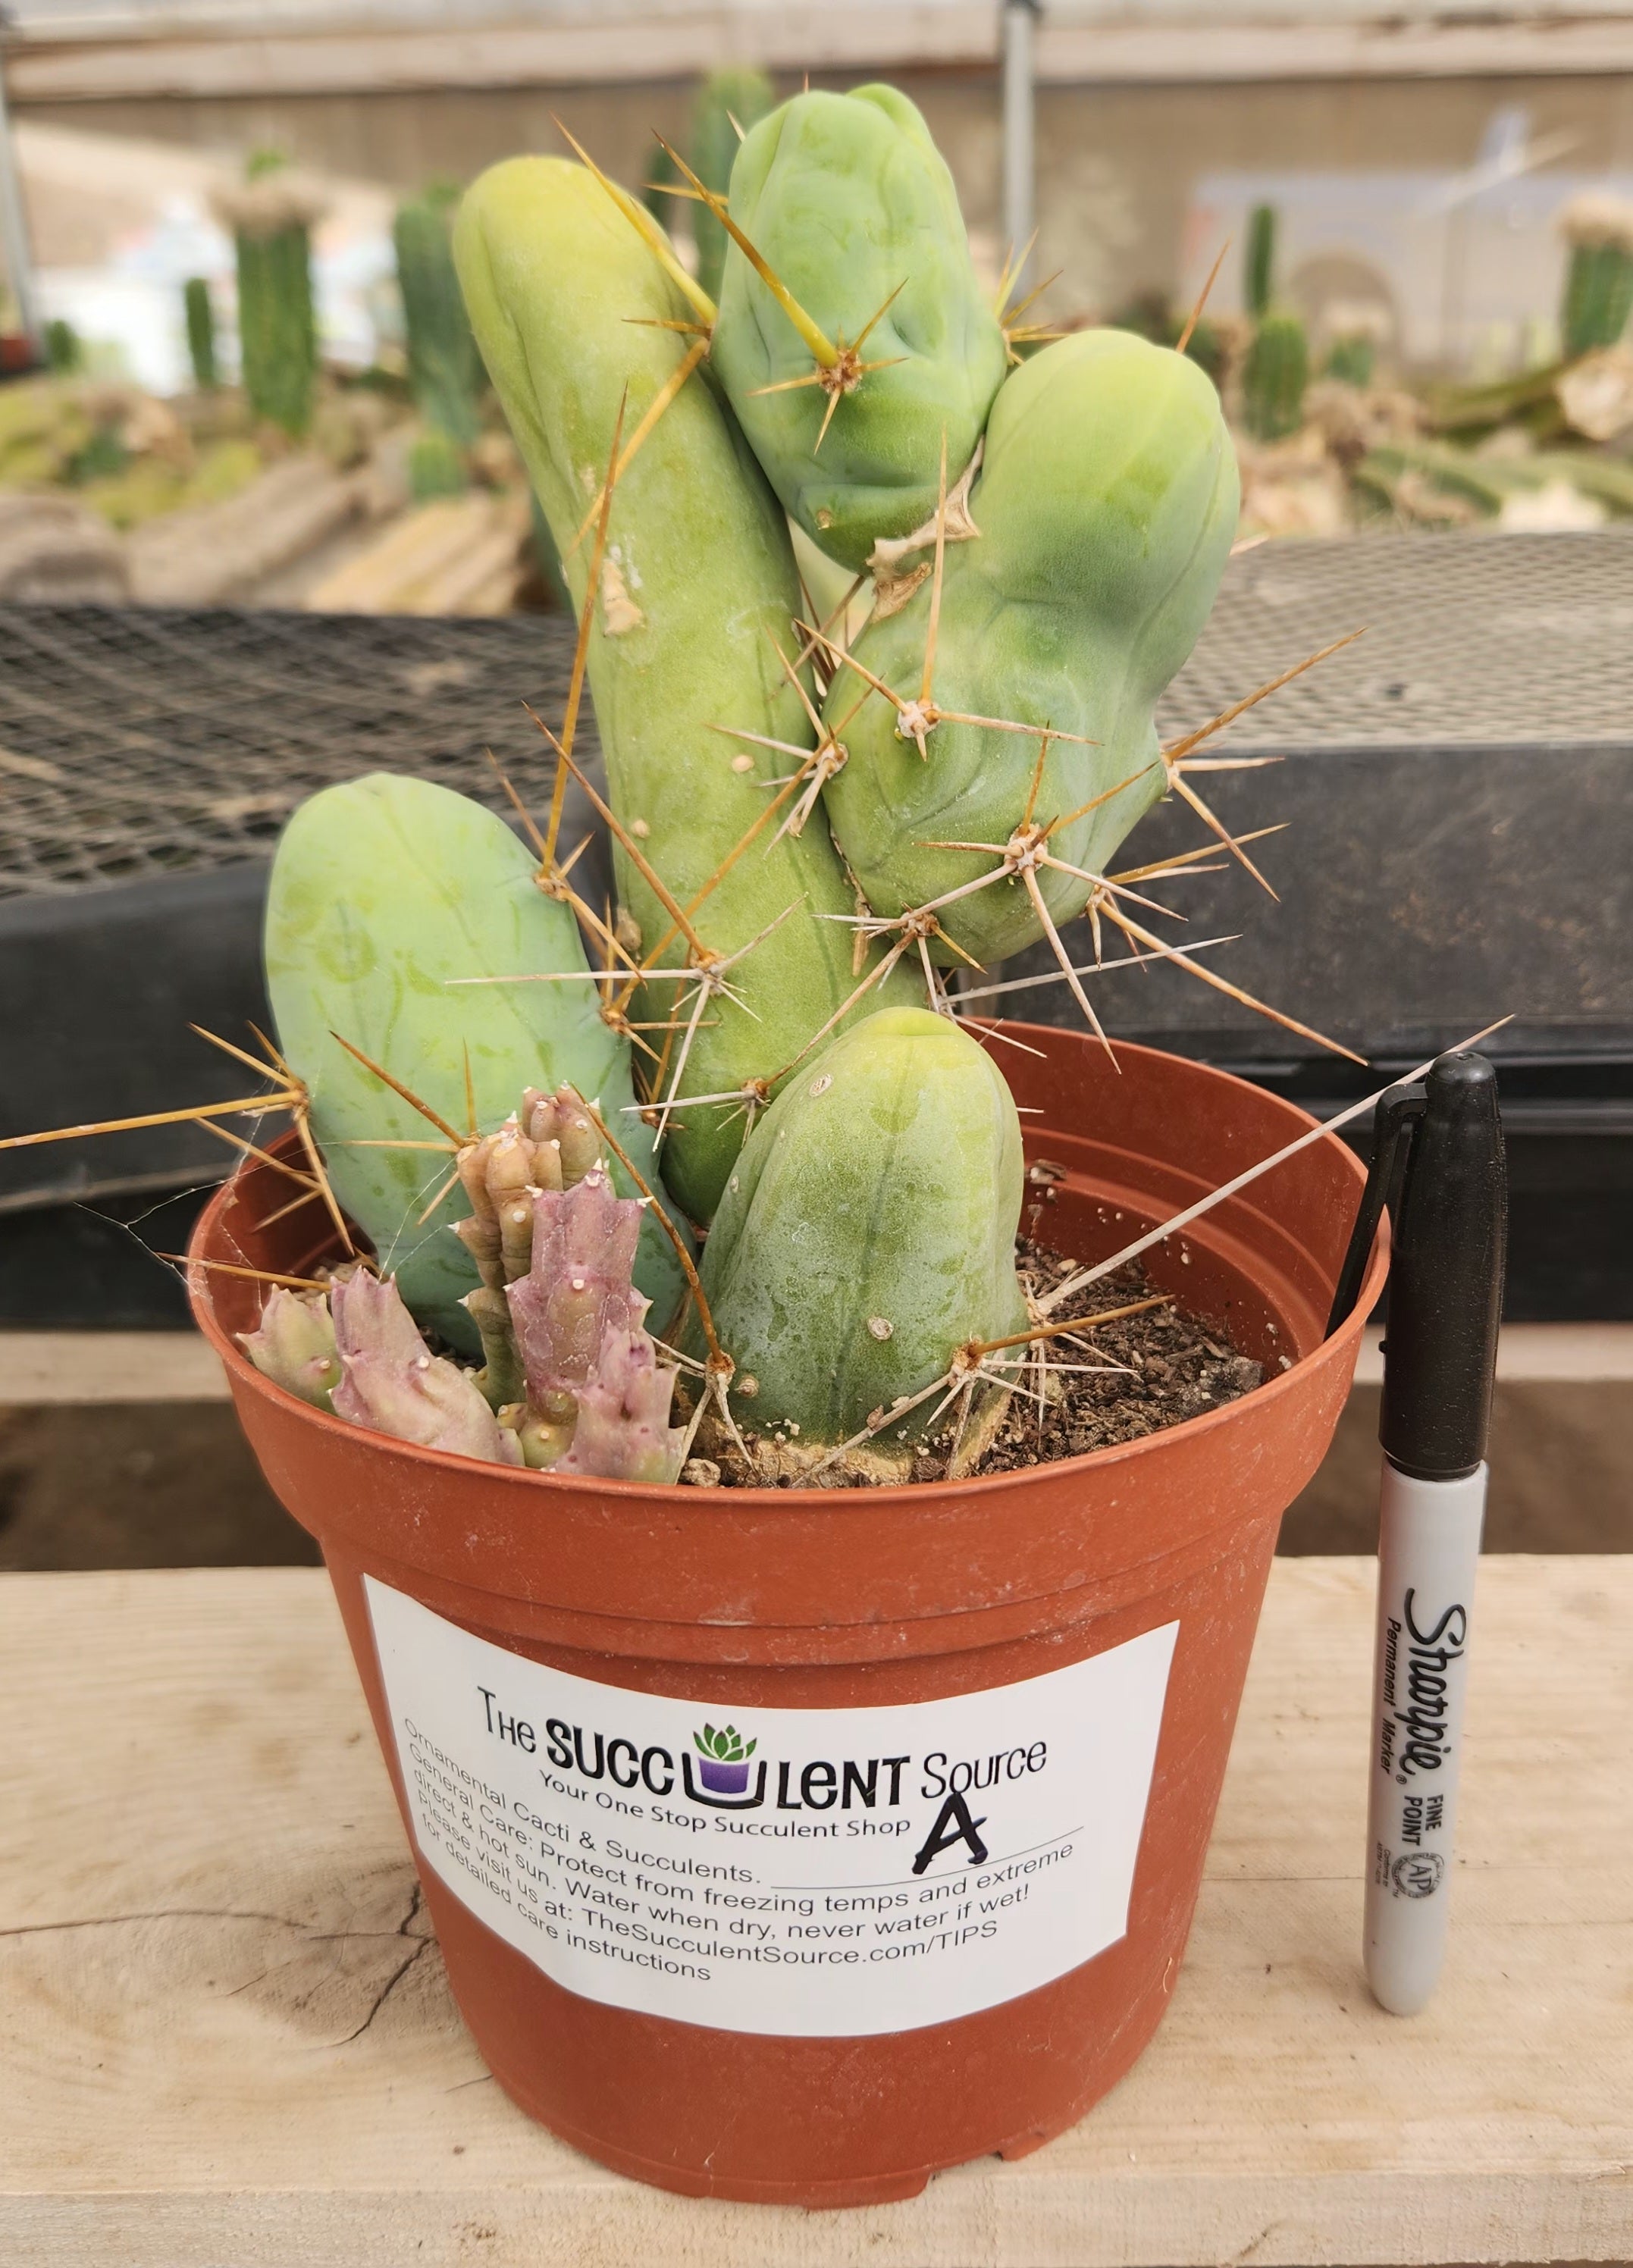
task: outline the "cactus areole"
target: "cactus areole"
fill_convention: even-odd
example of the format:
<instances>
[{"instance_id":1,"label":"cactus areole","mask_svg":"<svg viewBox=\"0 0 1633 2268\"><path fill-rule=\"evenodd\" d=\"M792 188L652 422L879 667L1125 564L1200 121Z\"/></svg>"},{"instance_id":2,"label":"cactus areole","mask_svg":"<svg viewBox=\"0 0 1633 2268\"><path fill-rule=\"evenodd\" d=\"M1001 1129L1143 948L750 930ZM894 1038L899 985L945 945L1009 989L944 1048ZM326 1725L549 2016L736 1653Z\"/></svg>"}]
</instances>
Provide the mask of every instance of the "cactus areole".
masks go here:
<instances>
[{"instance_id":1,"label":"cactus areole","mask_svg":"<svg viewBox=\"0 0 1633 2268\"><path fill-rule=\"evenodd\" d=\"M320 792L294 814L276 857L265 934L283 1141L251 1149L195 1232L192 1295L272 1486L320 1543L387 1753L452 1987L494 2076L531 2113L612 2167L692 2194L826 2205L910 2196L938 2166L1036 2147L1114 2085L1156 2026L1182 1948L1279 1517L1327 1447L1384 1263L1336 1334L1324 1329L1363 1175L1350 1153L1291 1105L1204 1067L1081 1031L986 1020L990 964L1043 940L1089 1018L1103 948L1161 954L1162 879L1243 851L1184 775L1215 721L1164 747L1153 712L1205 622L1236 526L1236 470L1212 385L1180 354L1105 331L1041 341L977 284L947 170L910 103L869 87L788 101L673 179L727 239L717 305L642 202L582 153L497 165L466 193L451 243L474 337L534 483L578 618L571 690L501 815L443 786L377 773ZM1181 1303L1266 1379L1234 1401L1088 1456L1039 1447L1070 1371L1104 1368L1106 1314L1062 1306L1140 1242L1153 1305ZM1207 823L1202 845L1157 870L1114 864L1128 829L1170 791ZM616 902L592 902L561 820L575 773L614 837ZM820 608L796 568L791 519L841 565Z\"/></svg>"}]
</instances>

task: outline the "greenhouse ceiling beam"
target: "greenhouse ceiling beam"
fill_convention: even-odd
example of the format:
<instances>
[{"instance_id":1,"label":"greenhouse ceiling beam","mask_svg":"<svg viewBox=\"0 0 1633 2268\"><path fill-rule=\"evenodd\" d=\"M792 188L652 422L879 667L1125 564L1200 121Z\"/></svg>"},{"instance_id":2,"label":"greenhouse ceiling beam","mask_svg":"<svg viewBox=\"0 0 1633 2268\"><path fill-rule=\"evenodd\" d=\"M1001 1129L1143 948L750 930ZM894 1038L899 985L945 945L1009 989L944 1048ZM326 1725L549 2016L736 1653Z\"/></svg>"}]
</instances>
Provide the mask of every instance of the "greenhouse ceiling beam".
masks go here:
<instances>
[{"instance_id":1,"label":"greenhouse ceiling beam","mask_svg":"<svg viewBox=\"0 0 1633 2268\"><path fill-rule=\"evenodd\" d=\"M869 72L883 69L997 69L999 55L999 7L952 0L952 4L891 7L794 5L747 10L726 5L652 15L626 11L552 24L500 19L436 27L408 22L349 31L269 31L263 35L158 33L53 39L14 35L10 80L18 103L156 97L222 97L647 82L688 77L725 58L783 71ZM1520 10L1412 21L1397 15L1299 21L1237 20L1198 8L1194 18L1075 20L1063 10L1047 11L1036 33L1035 74L1039 84L1244 83L1305 79L1633 73L1633 5L1626 14L1562 17Z\"/></svg>"}]
</instances>

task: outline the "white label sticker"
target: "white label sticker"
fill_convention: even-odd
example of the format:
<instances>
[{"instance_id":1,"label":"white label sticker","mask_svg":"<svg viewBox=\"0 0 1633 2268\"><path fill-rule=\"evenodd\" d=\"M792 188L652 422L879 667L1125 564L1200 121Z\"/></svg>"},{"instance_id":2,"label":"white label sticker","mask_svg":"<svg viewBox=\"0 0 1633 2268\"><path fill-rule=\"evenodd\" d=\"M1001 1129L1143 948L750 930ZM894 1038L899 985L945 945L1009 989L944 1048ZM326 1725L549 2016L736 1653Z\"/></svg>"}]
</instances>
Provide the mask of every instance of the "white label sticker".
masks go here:
<instances>
[{"instance_id":1,"label":"white label sticker","mask_svg":"<svg viewBox=\"0 0 1633 2268\"><path fill-rule=\"evenodd\" d=\"M783 2036L860 2036L909 2029L999 2005L1070 1971L1123 1936L1178 1624L1170 1623L1087 1660L1020 1683L918 1704L830 1710L704 1703L591 1683L488 1644L376 1580L365 1579L373 1630L416 1839L427 1863L472 1911L561 1985L591 2000L729 2030Z\"/></svg>"}]
</instances>

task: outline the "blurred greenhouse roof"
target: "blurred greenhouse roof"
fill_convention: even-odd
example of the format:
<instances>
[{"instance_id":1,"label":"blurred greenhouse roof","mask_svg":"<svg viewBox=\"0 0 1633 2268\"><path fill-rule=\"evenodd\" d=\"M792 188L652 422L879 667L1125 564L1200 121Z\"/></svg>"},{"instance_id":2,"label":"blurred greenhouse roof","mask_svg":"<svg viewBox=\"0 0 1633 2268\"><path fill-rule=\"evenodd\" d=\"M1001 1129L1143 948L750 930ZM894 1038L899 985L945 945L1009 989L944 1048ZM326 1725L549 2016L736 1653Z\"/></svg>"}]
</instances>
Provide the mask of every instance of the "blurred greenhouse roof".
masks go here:
<instances>
[{"instance_id":1,"label":"blurred greenhouse roof","mask_svg":"<svg viewBox=\"0 0 1633 2268\"><path fill-rule=\"evenodd\" d=\"M139 96L317 92L369 89L601 83L684 77L723 62L751 62L785 70L992 65L998 52L1000 0L10 0L9 77L17 99L32 102ZM1053 82L1210 81L1633 71L1633 0L1047 0L1038 40L1038 76Z\"/></svg>"}]
</instances>

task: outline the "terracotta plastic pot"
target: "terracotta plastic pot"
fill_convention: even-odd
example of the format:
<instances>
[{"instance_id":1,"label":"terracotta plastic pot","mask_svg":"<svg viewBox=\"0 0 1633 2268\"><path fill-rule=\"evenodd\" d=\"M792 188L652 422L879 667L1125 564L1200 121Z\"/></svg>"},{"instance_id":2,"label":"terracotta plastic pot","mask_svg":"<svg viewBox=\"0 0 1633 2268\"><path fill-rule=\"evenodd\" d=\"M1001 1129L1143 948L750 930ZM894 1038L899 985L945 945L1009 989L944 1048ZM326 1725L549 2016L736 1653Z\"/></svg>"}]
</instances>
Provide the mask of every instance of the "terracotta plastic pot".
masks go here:
<instances>
[{"instance_id":1,"label":"terracotta plastic pot","mask_svg":"<svg viewBox=\"0 0 1633 2268\"><path fill-rule=\"evenodd\" d=\"M1092 1456L979 1480L872 1491L711 1491L554 1479L414 1449L316 1412L260 1377L234 1344L260 1309L255 1283L194 1269L195 1312L225 1364L242 1423L273 1489L322 1547L415 1850L455 1998L492 2072L519 2104L572 2144L621 2171L686 2193L837 2206L913 2195L932 2171L988 2152L1019 2156L1076 2122L1130 2066L1159 2021L1184 1948L1280 1516L1326 1452L1386 1265L1381 1242L1357 1313L1329 1341L1321 1333L1363 1178L1337 1139L1314 1145L1150 1256L1149 1273L1264 1365L1261 1388L1198 1419ZM1033 1160L1027 1227L1057 1251L1091 1262L1284 1145L1311 1123L1292 1106L1217 1071L1149 1049L1119 1048L1120 1075L1086 1036L1012 1025L1047 1060L1004 1049ZM288 1202L288 1183L252 1163L201 1219L194 1257L303 1274L328 1250L312 1207L257 1227Z\"/></svg>"}]
</instances>

